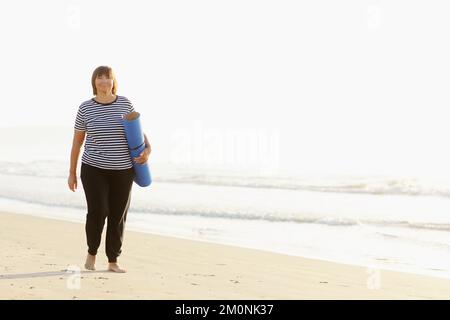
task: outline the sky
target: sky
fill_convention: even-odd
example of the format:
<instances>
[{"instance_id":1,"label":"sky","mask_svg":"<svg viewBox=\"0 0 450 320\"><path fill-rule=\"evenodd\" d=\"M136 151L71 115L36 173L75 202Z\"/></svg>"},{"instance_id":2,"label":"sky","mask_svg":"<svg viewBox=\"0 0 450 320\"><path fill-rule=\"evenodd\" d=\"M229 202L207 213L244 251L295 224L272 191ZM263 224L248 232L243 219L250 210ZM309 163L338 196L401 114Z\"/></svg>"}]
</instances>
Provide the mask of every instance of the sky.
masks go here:
<instances>
[{"instance_id":1,"label":"sky","mask_svg":"<svg viewBox=\"0 0 450 320\"><path fill-rule=\"evenodd\" d=\"M81 102L92 97L90 76L98 65L109 65L114 69L118 82L118 94L128 97L142 116L143 127L151 141L155 160L202 166L257 167L268 172L279 171L318 174L388 174L450 177L450 152L447 147L450 127L447 123L450 85L449 4L445 1L367 1L363 0L325 1L246 0L212 1L21 1L0 2L0 25L2 44L0 64L1 111L9 116L0 118L0 127L36 125L66 127L72 131L77 109Z\"/></svg>"}]
</instances>

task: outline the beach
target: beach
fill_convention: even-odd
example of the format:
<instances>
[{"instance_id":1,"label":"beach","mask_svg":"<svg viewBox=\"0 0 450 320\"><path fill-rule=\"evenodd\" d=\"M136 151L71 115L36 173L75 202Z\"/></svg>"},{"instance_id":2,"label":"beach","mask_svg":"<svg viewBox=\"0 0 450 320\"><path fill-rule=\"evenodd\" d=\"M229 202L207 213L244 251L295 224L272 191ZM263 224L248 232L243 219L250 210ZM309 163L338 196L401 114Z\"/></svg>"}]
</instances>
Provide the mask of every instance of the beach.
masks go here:
<instances>
[{"instance_id":1,"label":"beach","mask_svg":"<svg viewBox=\"0 0 450 320\"><path fill-rule=\"evenodd\" d=\"M20 214L0 212L0 222L3 227L0 236L1 251L0 278L0 299L446 299L450 298L450 280L434 277L348 265L232 246L131 231L126 230L123 251L118 263L128 271L124 275L106 271L107 261L104 252L104 237L97 256L96 271L87 271L82 268L86 253L84 224Z\"/></svg>"},{"instance_id":2,"label":"beach","mask_svg":"<svg viewBox=\"0 0 450 320\"><path fill-rule=\"evenodd\" d=\"M46 6L27 0L2 6L0 24L7 32L2 39L3 108L8 113L0 121L0 241L0 299L96 299L220 299L292 299L450 299L450 151L445 148L450 131L447 121L449 103L447 70L450 50L443 39L450 26L446 1L433 4L372 1L368 2L244 1L223 3L178 1L111 5L107 2L51 1ZM105 252L106 224L103 232L94 272L84 269L87 250L85 224L98 210L112 217L126 217L124 244L117 263L128 272L121 274L109 271ZM131 185L115 183L122 170L140 170L133 156L143 141L152 183L144 188L137 178ZM139 128L145 139L134 145L123 125L123 116L132 110L139 114ZM118 46L107 56L99 50L86 50L99 44L97 31L102 32L103 43L127 39L126 46ZM81 172L82 163L109 170L105 180ZM116 22L106 29L99 16L106 14ZM107 245L117 253L116 238Z\"/></svg>"}]
</instances>

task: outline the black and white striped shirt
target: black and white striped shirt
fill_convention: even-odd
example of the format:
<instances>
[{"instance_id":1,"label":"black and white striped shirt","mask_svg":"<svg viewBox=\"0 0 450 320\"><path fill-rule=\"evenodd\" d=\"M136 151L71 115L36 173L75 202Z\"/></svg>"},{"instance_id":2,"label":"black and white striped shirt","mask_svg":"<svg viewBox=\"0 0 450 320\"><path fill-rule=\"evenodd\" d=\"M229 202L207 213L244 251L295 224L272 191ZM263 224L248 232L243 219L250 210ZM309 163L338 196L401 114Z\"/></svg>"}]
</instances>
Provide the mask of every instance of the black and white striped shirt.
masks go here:
<instances>
[{"instance_id":1,"label":"black and white striped shirt","mask_svg":"<svg viewBox=\"0 0 450 320\"><path fill-rule=\"evenodd\" d=\"M133 164L129 150L122 121L122 116L134 110L132 103L126 97L116 95L116 101L106 104L100 103L92 99L85 101L79 106L74 126L75 130L86 131L86 140L81 162L103 169L119 170L132 168Z\"/></svg>"}]
</instances>

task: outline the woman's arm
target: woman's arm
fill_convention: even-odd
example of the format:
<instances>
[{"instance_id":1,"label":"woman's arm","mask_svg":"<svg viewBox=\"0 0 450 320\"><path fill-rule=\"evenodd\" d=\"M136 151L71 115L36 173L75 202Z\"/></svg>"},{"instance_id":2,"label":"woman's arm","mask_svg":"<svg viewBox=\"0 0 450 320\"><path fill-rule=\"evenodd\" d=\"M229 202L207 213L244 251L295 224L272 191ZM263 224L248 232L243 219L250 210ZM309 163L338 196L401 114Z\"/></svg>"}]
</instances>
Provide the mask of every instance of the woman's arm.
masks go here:
<instances>
[{"instance_id":1,"label":"woman's arm","mask_svg":"<svg viewBox=\"0 0 450 320\"><path fill-rule=\"evenodd\" d=\"M68 183L69 189L75 192L75 189L77 189L77 177L76 173L77 165L78 160L81 147L84 141L85 135L85 131L82 131L74 130L74 135L72 147L71 151L70 164Z\"/></svg>"},{"instance_id":2,"label":"woman's arm","mask_svg":"<svg viewBox=\"0 0 450 320\"><path fill-rule=\"evenodd\" d=\"M146 163L148 159L151 152L151 146L144 132L145 147L144 151L137 157L134 158L133 161L140 164Z\"/></svg>"},{"instance_id":3,"label":"woman's arm","mask_svg":"<svg viewBox=\"0 0 450 320\"><path fill-rule=\"evenodd\" d=\"M85 131L82 131L74 130L74 134L72 147L71 152L70 165L69 174L74 174L76 175L77 164L81 147L83 144L85 136Z\"/></svg>"},{"instance_id":4,"label":"woman's arm","mask_svg":"<svg viewBox=\"0 0 450 320\"><path fill-rule=\"evenodd\" d=\"M147 147L144 149L148 149L148 153L150 154L151 150L151 146L148 140L146 135L145 134L144 132L145 146Z\"/></svg>"}]
</instances>

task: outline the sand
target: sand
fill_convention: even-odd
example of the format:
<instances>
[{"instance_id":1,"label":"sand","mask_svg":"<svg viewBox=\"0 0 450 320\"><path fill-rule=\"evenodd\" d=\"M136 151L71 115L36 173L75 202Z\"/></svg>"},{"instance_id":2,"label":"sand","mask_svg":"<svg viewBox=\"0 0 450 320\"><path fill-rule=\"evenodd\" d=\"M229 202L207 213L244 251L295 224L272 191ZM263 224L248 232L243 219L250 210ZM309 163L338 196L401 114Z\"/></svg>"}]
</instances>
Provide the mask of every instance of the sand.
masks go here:
<instances>
[{"instance_id":1,"label":"sand","mask_svg":"<svg viewBox=\"0 0 450 320\"><path fill-rule=\"evenodd\" d=\"M87 271L82 268L86 254L86 246L84 224L4 212L0 214L0 236L0 299L450 299L450 280L412 274L366 268L230 246L136 232L126 230L122 255L117 262L129 272L121 274L106 271L107 261L104 251L104 237L97 256L96 271Z\"/></svg>"}]
</instances>

